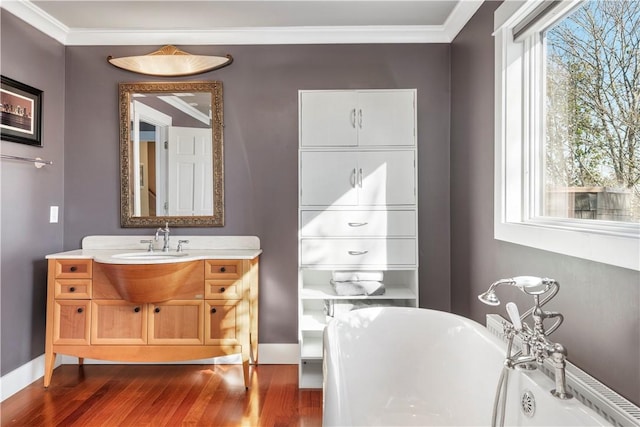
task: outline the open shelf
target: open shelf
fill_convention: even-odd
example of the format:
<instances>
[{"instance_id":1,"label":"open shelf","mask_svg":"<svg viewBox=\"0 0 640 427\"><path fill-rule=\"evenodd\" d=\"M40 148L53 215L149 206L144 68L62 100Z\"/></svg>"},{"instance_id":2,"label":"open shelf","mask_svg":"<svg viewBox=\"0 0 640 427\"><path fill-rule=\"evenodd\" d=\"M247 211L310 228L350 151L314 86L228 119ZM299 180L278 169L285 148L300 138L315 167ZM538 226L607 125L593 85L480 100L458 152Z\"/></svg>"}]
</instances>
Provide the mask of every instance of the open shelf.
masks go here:
<instances>
[{"instance_id":1,"label":"open shelf","mask_svg":"<svg viewBox=\"0 0 640 427\"><path fill-rule=\"evenodd\" d=\"M318 336L304 336L302 340L301 351L301 359L322 359L323 355L323 346L322 333Z\"/></svg>"},{"instance_id":2,"label":"open shelf","mask_svg":"<svg viewBox=\"0 0 640 427\"><path fill-rule=\"evenodd\" d=\"M372 296L363 295L353 296L340 296L335 293L331 285L307 285L305 284L301 290L300 298L307 299L336 299L341 300L364 299L417 299L415 294L410 288L393 287L387 286L386 291L384 295Z\"/></svg>"},{"instance_id":3,"label":"open shelf","mask_svg":"<svg viewBox=\"0 0 640 427\"><path fill-rule=\"evenodd\" d=\"M313 389L322 388L323 384L322 360L301 360L300 365L299 389Z\"/></svg>"}]
</instances>

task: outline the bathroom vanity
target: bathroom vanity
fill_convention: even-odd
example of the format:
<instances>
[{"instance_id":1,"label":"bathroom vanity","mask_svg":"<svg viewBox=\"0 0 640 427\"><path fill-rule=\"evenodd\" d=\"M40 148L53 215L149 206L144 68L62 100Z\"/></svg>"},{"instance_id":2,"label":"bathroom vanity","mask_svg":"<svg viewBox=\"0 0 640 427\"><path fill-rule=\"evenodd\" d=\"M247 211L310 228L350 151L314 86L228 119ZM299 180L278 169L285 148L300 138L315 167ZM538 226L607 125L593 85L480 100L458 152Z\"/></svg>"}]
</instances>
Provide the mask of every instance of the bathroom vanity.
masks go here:
<instances>
[{"instance_id":1,"label":"bathroom vanity","mask_svg":"<svg viewBox=\"0 0 640 427\"><path fill-rule=\"evenodd\" d=\"M81 365L84 358L125 362L167 362L202 359L241 353L245 387L249 384L249 361L257 362L258 312L258 273L260 249L259 238L251 236L232 237L173 236L171 241L188 240L180 253L173 245L168 252L147 252L148 243L140 243L141 236L89 236L83 239L82 249L48 255L48 285L44 387L50 385L57 354L77 356Z\"/></svg>"}]
</instances>

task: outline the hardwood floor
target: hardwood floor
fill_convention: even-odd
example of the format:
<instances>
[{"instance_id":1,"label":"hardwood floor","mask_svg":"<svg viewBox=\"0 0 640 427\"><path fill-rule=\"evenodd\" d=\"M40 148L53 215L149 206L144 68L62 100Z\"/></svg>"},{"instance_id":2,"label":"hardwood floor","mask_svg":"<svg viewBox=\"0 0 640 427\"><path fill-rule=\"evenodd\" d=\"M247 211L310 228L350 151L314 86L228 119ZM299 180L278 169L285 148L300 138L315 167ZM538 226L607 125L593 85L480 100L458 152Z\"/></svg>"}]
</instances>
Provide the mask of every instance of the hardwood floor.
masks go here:
<instances>
[{"instance_id":1,"label":"hardwood floor","mask_svg":"<svg viewBox=\"0 0 640 427\"><path fill-rule=\"evenodd\" d=\"M297 365L260 365L251 367L251 383L248 392L243 385L241 365L86 365L82 367L74 365L63 365L55 370L51 386L45 390L40 379L1 403L1 426L283 426L299 426L303 427L322 426L322 390L299 390Z\"/></svg>"}]
</instances>

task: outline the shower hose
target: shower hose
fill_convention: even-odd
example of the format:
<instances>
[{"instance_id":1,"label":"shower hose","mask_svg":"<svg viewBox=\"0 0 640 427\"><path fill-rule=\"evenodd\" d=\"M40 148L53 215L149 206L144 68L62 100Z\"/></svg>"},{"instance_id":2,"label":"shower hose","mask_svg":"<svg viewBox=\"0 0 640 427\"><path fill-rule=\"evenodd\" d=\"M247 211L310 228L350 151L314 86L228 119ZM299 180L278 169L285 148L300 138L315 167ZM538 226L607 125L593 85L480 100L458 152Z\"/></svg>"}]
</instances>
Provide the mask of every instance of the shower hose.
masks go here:
<instances>
[{"instance_id":1,"label":"shower hose","mask_svg":"<svg viewBox=\"0 0 640 427\"><path fill-rule=\"evenodd\" d=\"M507 390L509 374L509 369L505 363L499 378L494 401L491 426L496 427L498 426L497 421L498 416L500 416L500 427L504 427L504 423L506 406ZM508 358L510 358L514 335L511 335L508 339L507 349L506 353ZM498 408L500 405L499 411L498 413Z\"/></svg>"}]
</instances>

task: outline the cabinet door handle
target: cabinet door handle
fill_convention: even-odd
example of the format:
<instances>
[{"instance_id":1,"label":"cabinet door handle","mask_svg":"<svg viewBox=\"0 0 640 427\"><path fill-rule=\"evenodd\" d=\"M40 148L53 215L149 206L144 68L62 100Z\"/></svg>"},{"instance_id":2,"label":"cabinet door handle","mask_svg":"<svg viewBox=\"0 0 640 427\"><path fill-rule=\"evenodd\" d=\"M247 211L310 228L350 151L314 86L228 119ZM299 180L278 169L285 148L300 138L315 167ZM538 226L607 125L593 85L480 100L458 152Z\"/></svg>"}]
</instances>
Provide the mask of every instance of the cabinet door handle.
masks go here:
<instances>
[{"instance_id":1,"label":"cabinet door handle","mask_svg":"<svg viewBox=\"0 0 640 427\"><path fill-rule=\"evenodd\" d=\"M221 293L225 292L226 288L225 290L225 287L221 287L220 290Z\"/></svg>"},{"instance_id":2,"label":"cabinet door handle","mask_svg":"<svg viewBox=\"0 0 640 427\"><path fill-rule=\"evenodd\" d=\"M368 253L368 250L363 250L365 251L348 251L349 255L363 255Z\"/></svg>"},{"instance_id":3,"label":"cabinet door handle","mask_svg":"<svg viewBox=\"0 0 640 427\"><path fill-rule=\"evenodd\" d=\"M70 269L71 272L73 272L77 271L77 267L75 266L71 266Z\"/></svg>"},{"instance_id":4,"label":"cabinet door handle","mask_svg":"<svg viewBox=\"0 0 640 427\"><path fill-rule=\"evenodd\" d=\"M369 224L367 223L369 222L350 222L347 224L351 227L361 227Z\"/></svg>"},{"instance_id":5,"label":"cabinet door handle","mask_svg":"<svg viewBox=\"0 0 640 427\"><path fill-rule=\"evenodd\" d=\"M217 312L216 308L211 308L210 312L213 314L215 314Z\"/></svg>"},{"instance_id":6,"label":"cabinet door handle","mask_svg":"<svg viewBox=\"0 0 640 427\"><path fill-rule=\"evenodd\" d=\"M154 310L155 313L159 313L160 312L160 308L158 307L157 306Z\"/></svg>"},{"instance_id":7,"label":"cabinet door handle","mask_svg":"<svg viewBox=\"0 0 640 427\"><path fill-rule=\"evenodd\" d=\"M141 308L136 306L134 309L135 314L136 313L140 312L141 309L139 309Z\"/></svg>"},{"instance_id":8,"label":"cabinet door handle","mask_svg":"<svg viewBox=\"0 0 640 427\"><path fill-rule=\"evenodd\" d=\"M362 168L359 168L358 173L358 184L360 188L362 188L363 180L363 172Z\"/></svg>"},{"instance_id":9,"label":"cabinet door handle","mask_svg":"<svg viewBox=\"0 0 640 427\"><path fill-rule=\"evenodd\" d=\"M363 114L362 109L359 109L359 113L358 122L359 128L362 129L363 118Z\"/></svg>"},{"instance_id":10,"label":"cabinet door handle","mask_svg":"<svg viewBox=\"0 0 640 427\"><path fill-rule=\"evenodd\" d=\"M70 287L69 290L69 292L73 293L74 291L75 293L75 287Z\"/></svg>"},{"instance_id":11,"label":"cabinet door handle","mask_svg":"<svg viewBox=\"0 0 640 427\"><path fill-rule=\"evenodd\" d=\"M77 313L83 313L84 309L83 311L83 307L82 309L81 307L77 309Z\"/></svg>"},{"instance_id":12,"label":"cabinet door handle","mask_svg":"<svg viewBox=\"0 0 640 427\"><path fill-rule=\"evenodd\" d=\"M225 267L221 267L220 270L220 272L224 273L225 271L226 273L226 268Z\"/></svg>"},{"instance_id":13,"label":"cabinet door handle","mask_svg":"<svg viewBox=\"0 0 640 427\"><path fill-rule=\"evenodd\" d=\"M354 107L351 112L351 120L352 126L355 130L356 126L356 110Z\"/></svg>"}]
</instances>

